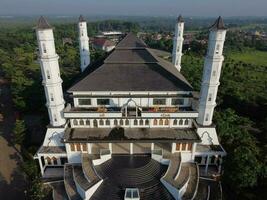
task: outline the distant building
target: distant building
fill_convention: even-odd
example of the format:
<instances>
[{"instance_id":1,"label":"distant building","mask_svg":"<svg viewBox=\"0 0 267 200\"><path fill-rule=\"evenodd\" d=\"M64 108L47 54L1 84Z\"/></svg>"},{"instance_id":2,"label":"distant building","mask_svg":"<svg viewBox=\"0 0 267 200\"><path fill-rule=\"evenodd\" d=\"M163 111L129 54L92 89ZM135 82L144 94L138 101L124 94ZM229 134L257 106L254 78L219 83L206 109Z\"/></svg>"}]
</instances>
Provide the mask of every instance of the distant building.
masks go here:
<instances>
[{"instance_id":1,"label":"distant building","mask_svg":"<svg viewBox=\"0 0 267 200\"><path fill-rule=\"evenodd\" d=\"M63 46L67 44L72 45L73 43L72 39L70 38L63 38L62 40Z\"/></svg>"},{"instance_id":2,"label":"distant building","mask_svg":"<svg viewBox=\"0 0 267 200\"><path fill-rule=\"evenodd\" d=\"M119 36L123 35L123 33L119 31L106 31L102 32L102 35L105 36Z\"/></svg>"},{"instance_id":3,"label":"distant building","mask_svg":"<svg viewBox=\"0 0 267 200\"><path fill-rule=\"evenodd\" d=\"M114 49L115 47L115 43L113 41L103 38L94 38L92 42L92 47L96 49L98 49L108 52Z\"/></svg>"}]
</instances>

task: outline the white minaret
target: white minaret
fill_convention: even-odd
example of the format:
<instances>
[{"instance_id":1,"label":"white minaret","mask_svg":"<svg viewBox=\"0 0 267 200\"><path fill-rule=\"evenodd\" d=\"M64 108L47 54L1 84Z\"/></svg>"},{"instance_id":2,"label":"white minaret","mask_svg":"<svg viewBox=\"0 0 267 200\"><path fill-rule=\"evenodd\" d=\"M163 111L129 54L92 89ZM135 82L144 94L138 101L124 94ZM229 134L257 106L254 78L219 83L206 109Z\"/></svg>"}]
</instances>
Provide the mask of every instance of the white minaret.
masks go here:
<instances>
[{"instance_id":1,"label":"white minaret","mask_svg":"<svg viewBox=\"0 0 267 200\"><path fill-rule=\"evenodd\" d=\"M55 127L59 126L63 126L66 122L63 116L64 103L62 88L61 83L62 85L62 80L60 76L59 66L58 61L59 56L56 54L54 40L53 29L48 23L44 17L40 17L36 28L36 32L39 49L39 59L43 81L44 88L47 102L46 105L47 106L50 120L50 124Z\"/></svg>"},{"instance_id":2,"label":"white minaret","mask_svg":"<svg viewBox=\"0 0 267 200\"><path fill-rule=\"evenodd\" d=\"M81 71L84 71L86 68L90 63L90 56L89 43L89 39L87 33L87 24L85 20L82 15L80 15L78 25L79 35L79 39L80 57L80 65Z\"/></svg>"},{"instance_id":3,"label":"white minaret","mask_svg":"<svg viewBox=\"0 0 267 200\"><path fill-rule=\"evenodd\" d=\"M220 77L222 65L224 59L223 55L223 50L226 33L226 29L224 25L223 21L221 17L219 17L214 24L210 29L208 51L205 60L203 73L199 104L199 116L197 119L198 124L204 126L208 126L212 124L213 115L214 109L216 105L216 100Z\"/></svg>"},{"instance_id":4,"label":"white minaret","mask_svg":"<svg viewBox=\"0 0 267 200\"><path fill-rule=\"evenodd\" d=\"M173 45L172 58L172 62L178 70L179 71L181 70L181 66L182 50L184 38L183 39L184 25L184 21L181 15L180 15L177 20L177 22L175 26L175 35L173 39Z\"/></svg>"}]
</instances>

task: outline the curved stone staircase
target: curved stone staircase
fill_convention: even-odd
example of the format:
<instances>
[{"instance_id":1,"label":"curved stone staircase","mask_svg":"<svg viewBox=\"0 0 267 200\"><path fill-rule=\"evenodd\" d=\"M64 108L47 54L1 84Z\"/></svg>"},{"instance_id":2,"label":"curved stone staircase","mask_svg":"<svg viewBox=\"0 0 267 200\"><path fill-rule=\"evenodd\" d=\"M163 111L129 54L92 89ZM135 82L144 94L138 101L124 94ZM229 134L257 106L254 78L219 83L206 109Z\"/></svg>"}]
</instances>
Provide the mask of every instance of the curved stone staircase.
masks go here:
<instances>
[{"instance_id":1,"label":"curved stone staircase","mask_svg":"<svg viewBox=\"0 0 267 200\"><path fill-rule=\"evenodd\" d=\"M140 199L149 200L172 200L173 198L169 192L164 187L161 183L160 179L166 170L166 166L164 166L155 161L149 156L144 156L140 155L136 156L120 156L116 155L110 160L101 165L95 167L99 175L103 177L107 177L99 188L99 190L92 196L91 200L104 200L106 199L119 200L123 199L124 193L126 188L138 188L140 195Z\"/></svg>"},{"instance_id":2,"label":"curved stone staircase","mask_svg":"<svg viewBox=\"0 0 267 200\"><path fill-rule=\"evenodd\" d=\"M198 165L195 163L181 163L181 156L179 153L175 153L170 157L170 161L167 172L161 180L164 185L169 191L173 196L175 199L192 200L193 200L196 195L198 189L199 175Z\"/></svg>"}]
</instances>

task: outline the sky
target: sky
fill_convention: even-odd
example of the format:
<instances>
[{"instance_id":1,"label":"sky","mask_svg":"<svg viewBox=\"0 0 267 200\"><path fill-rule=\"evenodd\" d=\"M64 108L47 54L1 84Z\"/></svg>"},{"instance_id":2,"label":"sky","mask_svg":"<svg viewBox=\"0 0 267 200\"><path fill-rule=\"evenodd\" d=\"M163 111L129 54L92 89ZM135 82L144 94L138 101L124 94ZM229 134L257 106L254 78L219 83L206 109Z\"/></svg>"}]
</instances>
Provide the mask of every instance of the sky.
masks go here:
<instances>
[{"instance_id":1,"label":"sky","mask_svg":"<svg viewBox=\"0 0 267 200\"><path fill-rule=\"evenodd\" d=\"M0 0L0 16L7 15L76 15L81 14L90 16L91 15L112 15L116 16L120 15L125 16L176 16L181 13L185 16L195 16L212 17L220 15L225 17L238 16L267 16L267 0Z\"/></svg>"}]
</instances>

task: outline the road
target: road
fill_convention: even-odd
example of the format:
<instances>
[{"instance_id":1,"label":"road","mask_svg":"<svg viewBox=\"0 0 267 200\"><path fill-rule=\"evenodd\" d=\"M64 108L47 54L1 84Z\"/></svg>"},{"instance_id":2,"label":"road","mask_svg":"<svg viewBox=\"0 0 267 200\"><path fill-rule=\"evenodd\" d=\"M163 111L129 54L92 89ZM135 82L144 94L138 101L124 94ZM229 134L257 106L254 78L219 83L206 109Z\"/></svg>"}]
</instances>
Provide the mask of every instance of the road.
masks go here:
<instances>
[{"instance_id":1,"label":"road","mask_svg":"<svg viewBox=\"0 0 267 200\"><path fill-rule=\"evenodd\" d=\"M0 200L25 200L25 194L24 192L27 184L25 177L23 173L20 169L20 164L22 161L21 157L18 151L15 146L11 142L11 133L15 120L14 110L12 105L10 89L6 84L0 86L1 93L0 98L0 105L1 103L0 111L4 118L2 122L0 122Z\"/></svg>"}]
</instances>

